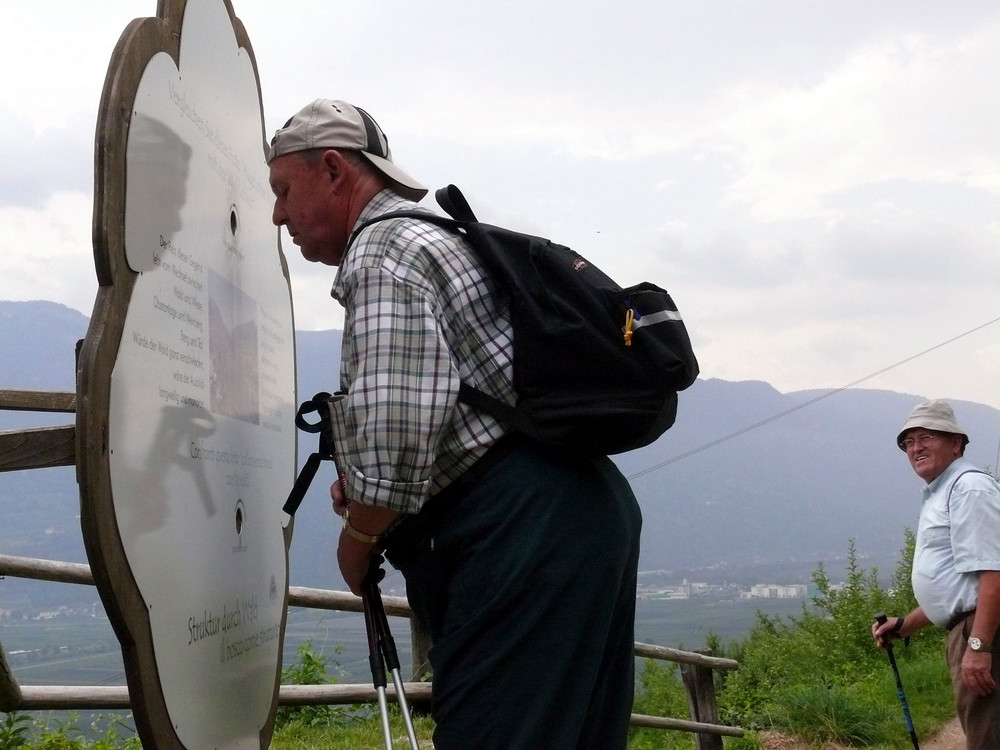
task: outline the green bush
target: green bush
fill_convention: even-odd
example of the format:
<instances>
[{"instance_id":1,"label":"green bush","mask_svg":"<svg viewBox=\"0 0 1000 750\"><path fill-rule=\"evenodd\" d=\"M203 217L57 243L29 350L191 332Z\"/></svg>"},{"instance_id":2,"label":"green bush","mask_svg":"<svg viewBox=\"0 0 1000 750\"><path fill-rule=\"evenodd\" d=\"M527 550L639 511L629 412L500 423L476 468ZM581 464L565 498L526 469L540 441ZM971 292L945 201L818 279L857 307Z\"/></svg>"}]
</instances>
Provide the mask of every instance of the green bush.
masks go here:
<instances>
[{"instance_id":1,"label":"green bush","mask_svg":"<svg viewBox=\"0 0 1000 750\"><path fill-rule=\"evenodd\" d=\"M633 712L654 716L685 717L689 714L686 694L681 680L679 666L674 663L645 659L637 677L638 683ZM630 731L629 750L685 750L693 747L693 736L685 732L633 727Z\"/></svg>"},{"instance_id":2,"label":"green bush","mask_svg":"<svg viewBox=\"0 0 1000 750\"><path fill-rule=\"evenodd\" d=\"M332 663L337 664L332 658L314 651L312 641L308 640L298 646L296 661L282 671L282 683L287 684L308 685L331 684L337 681L328 674L328 666ZM293 723L305 727L320 728L344 724L351 719L345 707L321 705L315 706L278 706L276 717L276 727L280 728ZM339 646L334 649L335 654L342 652L343 647Z\"/></svg>"},{"instance_id":3,"label":"green bush","mask_svg":"<svg viewBox=\"0 0 1000 750\"><path fill-rule=\"evenodd\" d=\"M748 635L723 649L724 655L741 663L736 673L720 673L720 713L724 722L750 729L783 729L817 744L832 741L850 744L893 746L908 739L893 676L884 651L877 648L870 634L875 613L904 614L915 606L909 575L915 539L909 528L904 533L904 547L887 589L881 588L877 568L867 571L859 565L854 540L849 541L846 579L843 586L833 586L822 564L811 577L817 593L799 616L785 619L760 614ZM914 637L909 648L897 641L893 647L912 711L925 733L937 727L953 714L950 687L942 654L943 630L928 627Z\"/></svg>"},{"instance_id":4,"label":"green bush","mask_svg":"<svg viewBox=\"0 0 1000 750\"><path fill-rule=\"evenodd\" d=\"M31 724L31 718L26 713L16 712L5 713L3 720L0 724L0 750L18 750L25 747Z\"/></svg>"}]
</instances>

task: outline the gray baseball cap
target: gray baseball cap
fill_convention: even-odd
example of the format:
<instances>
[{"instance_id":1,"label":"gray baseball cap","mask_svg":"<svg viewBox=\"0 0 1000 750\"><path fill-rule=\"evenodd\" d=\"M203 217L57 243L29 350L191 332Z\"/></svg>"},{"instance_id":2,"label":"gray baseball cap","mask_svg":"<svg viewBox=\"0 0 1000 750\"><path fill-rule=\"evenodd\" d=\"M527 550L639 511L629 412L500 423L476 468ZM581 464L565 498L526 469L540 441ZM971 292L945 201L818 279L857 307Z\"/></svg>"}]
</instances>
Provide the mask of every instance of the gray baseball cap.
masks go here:
<instances>
[{"instance_id":1,"label":"gray baseball cap","mask_svg":"<svg viewBox=\"0 0 1000 750\"><path fill-rule=\"evenodd\" d=\"M952 407L943 400L930 400L917 405L910 414L896 438L897 445L903 450L902 440L905 433L914 428L921 428L934 431L961 435L963 439L963 447L969 443L969 438L958 425Z\"/></svg>"},{"instance_id":2,"label":"gray baseball cap","mask_svg":"<svg viewBox=\"0 0 1000 750\"><path fill-rule=\"evenodd\" d=\"M357 150L374 166L394 183L396 189L403 197L419 202L426 194L428 190L393 163L386 136L375 121L367 112L344 101L325 99L317 99L292 116L275 134L271 141L267 163L280 156L294 152L322 148L333 148Z\"/></svg>"}]
</instances>

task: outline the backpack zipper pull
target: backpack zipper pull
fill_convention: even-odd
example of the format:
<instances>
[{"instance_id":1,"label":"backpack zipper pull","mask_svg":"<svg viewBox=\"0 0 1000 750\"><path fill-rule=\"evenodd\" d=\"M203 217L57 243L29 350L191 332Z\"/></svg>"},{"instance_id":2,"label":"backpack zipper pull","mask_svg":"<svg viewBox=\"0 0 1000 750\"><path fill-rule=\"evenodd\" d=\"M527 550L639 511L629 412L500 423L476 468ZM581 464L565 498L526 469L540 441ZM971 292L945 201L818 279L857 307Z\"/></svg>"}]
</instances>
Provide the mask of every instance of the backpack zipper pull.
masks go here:
<instances>
[{"instance_id":1,"label":"backpack zipper pull","mask_svg":"<svg viewBox=\"0 0 1000 750\"><path fill-rule=\"evenodd\" d=\"M633 309L629 308L626 312L625 326L622 329L624 336L624 342L626 347L630 347L632 345L633 325L635 314Z\"/></svg>"}]
</instances>

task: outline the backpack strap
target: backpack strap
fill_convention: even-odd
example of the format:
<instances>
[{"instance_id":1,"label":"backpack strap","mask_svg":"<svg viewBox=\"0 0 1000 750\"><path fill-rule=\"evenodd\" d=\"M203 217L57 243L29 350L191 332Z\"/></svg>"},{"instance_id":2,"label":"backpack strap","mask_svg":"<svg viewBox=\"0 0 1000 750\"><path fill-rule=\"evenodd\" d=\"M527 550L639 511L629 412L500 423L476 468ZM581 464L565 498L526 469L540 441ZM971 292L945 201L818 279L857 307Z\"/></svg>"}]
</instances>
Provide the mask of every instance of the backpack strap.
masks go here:
<instances>
[{"instance_id":1,"label":"backpack strap","mask_svg":"<svg viewBox=\"0 0 1000 750\"><path fill-rule=\"evenodd\" d=\"M348 247L353 243L359 233L368 226L381 221L399 218L409 218L428 222L462 234L466 229L465 224L479 222L461 191L455 185L451 184L436 191L435 196L441 208L447 212L451 218L443 217L428 211L412 210L402 210L390 212L368 219L356 228L352 233L348 243Z\"/></svg>"},{"instance_id":2,"label":"backpack strap","mask_svg":"<svg viewBox=\"0 0 1000 750\"><path fill-rule=\"evenodd\" d=\"M954 479L949 488L946 503L946 510L950 515L950 499L953 491L957 483L962 476L972 473L988 474L989 473L979 469L969 469L962 472Z\"/></svg>"},{"instance_id":3,"label":"backpack strap","mask_svg":"<svg viewBox=\"0 0 1000 750\"><path fill-rule=\"evenodd\" d=\"M468 222L477 222L478 220L464 196L454 183L435 191L435 198L443 210L456 220Z\"/></svg>"},{"instance_id":4,"label":"backpack strap","mask_svg":"<svg viewBox=\"0 0 1000 750\"><path fill-rule=\"evenodd\" d=\"M352 233L348 242L347 247L351 246L362 231L369 226L382 221L393 219L409 218L434 224L457 233L462 233L464 229L464 223L454 219L437 215L433 213L415 210L398 210L379 215L362 222Z\"/></svg>"},{"instance_id":5,"label":"backpack strap","mask_svg":"<svg viewBox=\"0 0 1000 750\"><path fill-rule=\"evenodd\" d=\"M489 414L520 432L531 436L535 435L533 430L516 408L497 398L461 382L458 394L458 401L465 403L475 409Z\"/></svg>"},{"instance_id":6,"label":"backpack strap","mask_svg":"<svg viewBox=\"0 0 1000 750\"><path fill-rule=\"evenodd\" d=\"M370 225L386 220L407 218L430 223L460 234L464 234L467 221L476 221L475 216L459 189L453 185L436 191L436 197L443 209L455 218L443 217L433 213L415 210L402 210L390 212L366 220L353 231L349 239L347 247L351 246L362 231ZM505 402L480 390L461 382L458 394L458 400L471 406L475 409L489 414L519 430L530 429L516 409Z\"/></svg>"}]
</instances>

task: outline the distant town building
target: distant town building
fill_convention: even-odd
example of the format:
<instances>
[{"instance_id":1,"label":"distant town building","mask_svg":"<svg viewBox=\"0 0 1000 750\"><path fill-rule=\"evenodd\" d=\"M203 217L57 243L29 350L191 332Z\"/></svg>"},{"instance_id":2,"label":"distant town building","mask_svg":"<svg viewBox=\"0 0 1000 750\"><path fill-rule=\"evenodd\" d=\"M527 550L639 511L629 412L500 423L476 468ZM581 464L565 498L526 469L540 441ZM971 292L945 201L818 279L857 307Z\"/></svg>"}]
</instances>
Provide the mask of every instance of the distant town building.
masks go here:
<instances>
[{"instance_id":1,"label":"distant town building","mask_svg":"<svg viewBox=\"0 0 1000 750\"><path fill-rule=\"evenodd\" d=\"M782 585L774 584L756 584L749 591L742 594L742 598L776 598L781 599L806 597L807 586L803 584Z\"/></svg>"}]
</instances>

